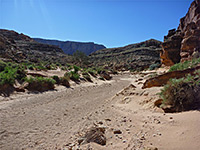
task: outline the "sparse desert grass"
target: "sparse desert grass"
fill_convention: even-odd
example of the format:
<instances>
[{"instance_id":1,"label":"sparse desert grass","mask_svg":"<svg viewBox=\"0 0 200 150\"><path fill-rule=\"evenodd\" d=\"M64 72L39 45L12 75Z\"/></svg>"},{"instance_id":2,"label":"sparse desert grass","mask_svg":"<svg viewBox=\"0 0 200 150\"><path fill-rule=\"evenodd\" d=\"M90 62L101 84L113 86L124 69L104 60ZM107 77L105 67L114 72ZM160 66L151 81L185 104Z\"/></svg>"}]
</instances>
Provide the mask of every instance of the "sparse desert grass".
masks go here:
<instances>
[{"instance_id":1,"label":"sparse desert grass","mask_svg":"<svg viewBox=\"0 0 200 150\"><path fill-rule=\"evenodd\" d=\"M172 66L171 67L169 70L169 72L180 70L182 70L195 67L200 63L200 58L196 59L194 59L189 61L189 60L182 63L182 62L176 64Z\"/></svg>"}]
</instances>

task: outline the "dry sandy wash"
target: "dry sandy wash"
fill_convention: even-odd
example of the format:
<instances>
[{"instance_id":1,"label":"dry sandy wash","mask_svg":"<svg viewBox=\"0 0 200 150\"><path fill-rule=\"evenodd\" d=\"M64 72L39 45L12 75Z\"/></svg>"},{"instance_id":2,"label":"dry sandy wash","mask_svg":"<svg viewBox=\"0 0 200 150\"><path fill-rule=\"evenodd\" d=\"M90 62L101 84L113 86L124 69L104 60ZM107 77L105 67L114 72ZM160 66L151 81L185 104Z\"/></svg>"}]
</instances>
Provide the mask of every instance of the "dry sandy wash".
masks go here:
<instances>
[{"instance_id":1,"label":"dry sandy wash","mask_svg":"<svg viewBox=\"0 0 200 150\"><path fill-rule=\"evenodd\" d=\"M53 150L58 149L63 150L67 149L106 150L157 150L200 150L200 111L192 111L180 113L170 114L163 113L160 109L154 107L154 103L158 98L157 94L161 88L141 89L142 84L150 73L143 73L135 74L125 73L114 76L111 81L96 81L93 83L83 83L79 85L73 85L71 88L57 87L55 91L50 91L36 94L32 93L18 94L14 94L7 98L0 97L0 150ZM105 128L106 145L102 146L93 142L79 145L80 136L88 129L93 126L97 126Z\"/></svg>"}]
</instances>

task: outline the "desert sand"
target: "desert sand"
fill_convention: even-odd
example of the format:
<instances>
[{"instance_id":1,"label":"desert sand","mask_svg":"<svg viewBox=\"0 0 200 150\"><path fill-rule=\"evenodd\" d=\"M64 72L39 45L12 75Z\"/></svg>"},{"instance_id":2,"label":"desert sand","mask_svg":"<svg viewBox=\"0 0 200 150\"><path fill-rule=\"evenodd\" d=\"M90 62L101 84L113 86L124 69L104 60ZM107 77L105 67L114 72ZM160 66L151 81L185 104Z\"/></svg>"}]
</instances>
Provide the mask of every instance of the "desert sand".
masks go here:
<instances>
[{"instance_id":1,"label":"desert sand","mask_svg":"<svg viewBox=\"0 0 200 150\"><path fill-rule=\"evenodd\" d=\"M78 149L111 150L161 150L198 150L200 146L200 113L198 110L179 113L164 113L161 109L154 107L154 102L159 99L158 93L161 87L157 87L146 89L141 89L143 83L152 72L134 74L124 73L113 76L113 79L109 81L95 81L91 83L72 84L72 88L67 88L60 86L55 90L42 93L21 93L14 94L9 97L0 97L0 150L19 150L23 149L32 150ZM95 143L77 144L83 132L93 126L105 127L106 146L102 146ZM117 134L113 131L121 131Z\"/></svg>"}]
</instances>

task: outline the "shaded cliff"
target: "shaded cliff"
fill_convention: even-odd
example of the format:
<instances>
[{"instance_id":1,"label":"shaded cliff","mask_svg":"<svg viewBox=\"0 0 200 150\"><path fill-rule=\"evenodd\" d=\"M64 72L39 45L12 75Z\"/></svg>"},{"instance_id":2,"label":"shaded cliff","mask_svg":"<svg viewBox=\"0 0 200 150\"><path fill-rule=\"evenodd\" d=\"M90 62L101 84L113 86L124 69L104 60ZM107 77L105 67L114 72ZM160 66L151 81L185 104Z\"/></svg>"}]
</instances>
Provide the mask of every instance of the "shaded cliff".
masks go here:
<instances>
[{"instance_id":1,"label":"shaded cliff","mask_svg":"<svg viewBox=\"0 0 200 150\"><path fill-rule=\"evenodd\" d=\"M91 53L101 49L107 48L103 45L96 44L92 42L80 42L66 41L50 40L38 38L34 38L34 40L40 43L52 45L58 46L60 48L67 54L72 54L77 50L81 51L85 53L87 55L91 54Z\"/></svg>"},{"instance_id":2,"label":"shaded cliff","mask_svg":"<svg viewBox=\"0 0 200 150\"><path fill-rule=\"evenodd\" d=\"M164 37L164 41L162 45L163 52L162 50L161 55L162 63L167 66L170 66L181 61L184 61L190 59L195 58L200 56L200 0L196 0L192 2L190 7L185 17L181 18L180 21L179 27L177 29L173 29L169 31L167 36Z\"/></svg>"},{"instance_id":3,"label":"shaded cliff","mask_svg":"<svg viewBox=\"0 0 200 150\"><path fill-rule=\"evenodd\" d=\"M141 70L147 68L152 64L159 62L160 62L160 58L161 44L162 42L152 39L139 43L128 45L124 47L114 48L105 49L101 50L95 52L90 55L91 60L95 65L100 66L105 66L112 67L118 70L125 70L129 69L136 70Z\"/></svg>"}]
</instances>

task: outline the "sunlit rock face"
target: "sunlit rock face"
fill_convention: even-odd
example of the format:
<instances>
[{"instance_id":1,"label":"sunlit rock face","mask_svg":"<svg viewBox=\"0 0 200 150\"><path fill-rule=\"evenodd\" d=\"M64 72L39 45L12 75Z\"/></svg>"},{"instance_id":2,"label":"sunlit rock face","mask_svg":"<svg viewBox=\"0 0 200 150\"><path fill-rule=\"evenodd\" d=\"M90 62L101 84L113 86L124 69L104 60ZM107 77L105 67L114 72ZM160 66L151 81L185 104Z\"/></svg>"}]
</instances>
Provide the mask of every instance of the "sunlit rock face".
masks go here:
<instances>
[{"instance_id":1,"label":"sunlit rock face","mask_svg":"<svg viewBox=\"0 0 200 150\"><path fill-rule=\"evenodd\" d=\"M180 23L178 29L169 30L169 31L168 35L164 37L164 41L162 45L162 50L161 55L162 63L167 66L170 66L181 61L184 61L189 59L196 58L200 56L200 0L197 0L193 1L185 17L184 17L180 19Z\"/></svg>"}]
</instances>

